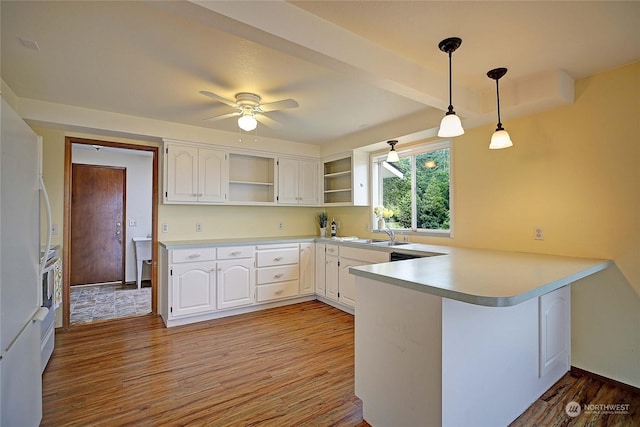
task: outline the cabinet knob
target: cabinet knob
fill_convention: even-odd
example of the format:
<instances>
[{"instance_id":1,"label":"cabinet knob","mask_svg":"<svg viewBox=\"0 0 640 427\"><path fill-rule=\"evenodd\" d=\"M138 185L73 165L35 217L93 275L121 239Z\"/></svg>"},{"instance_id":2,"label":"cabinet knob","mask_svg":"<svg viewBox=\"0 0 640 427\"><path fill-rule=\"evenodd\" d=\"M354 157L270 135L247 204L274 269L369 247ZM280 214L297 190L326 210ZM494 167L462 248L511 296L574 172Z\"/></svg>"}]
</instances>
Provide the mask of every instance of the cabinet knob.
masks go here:
<instances>
[{"instance_id":1,"label":"cabinet knob","mask_svg":"<svg viewBox=\"0 0 640 427\"><path fill-rule=\"evenodd\" d=\"M279 257L275 257L274 260L275 261L280 261L284 258L280 256Z\"/></svg>"},{"instance_id":2,"label":"cabinet knob","mask_svg":"<svg viewBox=\"0 0 640 427\"><path fill-rule=\"evenodd\" d=\"M239 251L234 251L233 253L232 251L230 255L235 256L239 255L240 254L242 253Z\"/></svg>"},{"instance_id":3,"label":"cabinet knob","mask_svg":"<svg viewBox=\"0 0 640 427\"><path fill-rule=\"evenodd\" d=\"M275 295L281 295L283 292L283 290L279 289L281 290L277 290L275 293Z\"/></svg>"},{"instance_id":4,"label":"cabinet knob","mask_svg":"<svg viewBox=\"0 0 640 427\"><path fill-rule=\"evenodd\" d=\"M283 274L281 273L277 273L279 274L275 274L274 277L275 278L279 278L283 276Z\"/></svg>"},{"instance_id":5,"label":"cabinet knob","mask_svg":"<svg viewBox=\"0 0 640 427\"><path fill-rule=\"evenodd\" d=\"M195 259L200 257L202 255L198 254L192 254L187 257L190 259Z\"/></svg>"}]
</instances>

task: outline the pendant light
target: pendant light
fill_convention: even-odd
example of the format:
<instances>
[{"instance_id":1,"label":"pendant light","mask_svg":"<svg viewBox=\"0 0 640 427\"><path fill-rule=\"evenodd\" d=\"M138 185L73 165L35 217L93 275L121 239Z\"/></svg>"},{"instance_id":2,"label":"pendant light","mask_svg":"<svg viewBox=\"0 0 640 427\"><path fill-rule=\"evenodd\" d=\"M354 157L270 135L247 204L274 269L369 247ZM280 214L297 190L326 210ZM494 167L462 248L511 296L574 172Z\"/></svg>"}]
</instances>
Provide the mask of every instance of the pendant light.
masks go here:
<instances>
[{"instance_id":1,"label":"pendant light","mask_svg":"<svg viewBox=\"0 0 640 427\"><path fill-rule=\"evenodd\" d=\"M449 60L449 103L448 110L441 122L438 134L439 137L457 137L465 133L460 120L453 109L452 100L452 54L456 49L460 47L462 40L457 37L452 37L441 41L438 46L440 50L448 54Z\"/></svg>"},{"instance_id":2,"label":"pendant light","mask_svg":"<svg viewBox=\"0 0 640 427\"><path fill-rule=\"evenodd\" d=\"M491 138L489 149L501 149L513 146L513 144L507 131L503 129L500 116L500 109L499 86L499 79L505 75L507 71L507 68L495 68L486 73L488 77L496 81L497 107L498 120L497 127Z\"/></svg>"},{"instance_id":3,"label":"pendant light","mask_svg":"<svg viewBox=\"0 0 640 427\"><path fill-rule=\"evenodd\" d=\"M387 141L387 142L391 147L386 160L389 163L399 162L399 157L397 151L395 151L395 145L396 145L398 141L396 140L390 140L392 141Z\"/></svg>"}]
</instances>

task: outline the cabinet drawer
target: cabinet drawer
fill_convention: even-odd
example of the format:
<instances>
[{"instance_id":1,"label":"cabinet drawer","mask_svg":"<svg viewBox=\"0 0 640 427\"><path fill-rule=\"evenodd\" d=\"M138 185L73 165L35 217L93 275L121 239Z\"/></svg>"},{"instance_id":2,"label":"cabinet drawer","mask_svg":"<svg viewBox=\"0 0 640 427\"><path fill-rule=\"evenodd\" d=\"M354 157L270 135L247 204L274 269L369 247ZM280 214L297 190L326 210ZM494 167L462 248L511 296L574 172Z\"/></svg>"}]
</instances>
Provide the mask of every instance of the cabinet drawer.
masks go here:
<instances>
[{"instance_id":1,"label":"cabinet drawer","mask_svg":"<svg viewBox=\"0 0 640 427\"><path fill-rule=\"evenodd\" d=\"M299 262L299 250L297 246L289 248L266 250L257 250L257 267L273 266L277 265L296 264Z\"/></svg>"},{"instance_id":2,"label":"cabinet drawer","mask_svg":"<svg viewBox=\"0 0 640 427\"><path fill-rule=\"evenodd\" d=\"M216 248L194 248L190 249L177 249L171 251L171 262L174 263L192 262L201 261L210 261L216 259Z\"/></svg>"},{"instance_id":3,"label":"cabinet drawer","mask_svg":"<svg viewBox=\"0 0 640 427\"><path fill-rule=\"evenodd\" d=\"M252 258L254 255L254 246L236 246L234 247L217 247L217 258L220 260L224 259L247 258Z\"/></svg>"},{"instance_id":4,"label":"cabinet drawer","mask_svg":"<svg viewBox=\"0 0 640 427\"><path fill-rule=\"evenodd\" d=\"M296 296L299 292L299 280L289 281L257 286L257 301L262 302L287 297Z\"/></svg>"},{"instance_id":5,"label":"cabinet drawer","mask_svg":"<svg viewBox=\"0 0 640 427\"><path fill-rule=\"evenodd\" d=\"M330 244L326 244L326 251L327 255L338 256L339 254L339 247L338 245Z\"/></svg>"},{"instance_id":6,"label":"cabinet drawer","mask_svg":"<svg viewBox=\"0 0 640 427\"><path fill-rule=\"evenodd\" d=\"M288 281L298 279L299 275L299 270L298 265L288 265L284 266L280 266L261 268L257 269L257 283L262 284L276 282Z\"/></svg>"}]
</instances>

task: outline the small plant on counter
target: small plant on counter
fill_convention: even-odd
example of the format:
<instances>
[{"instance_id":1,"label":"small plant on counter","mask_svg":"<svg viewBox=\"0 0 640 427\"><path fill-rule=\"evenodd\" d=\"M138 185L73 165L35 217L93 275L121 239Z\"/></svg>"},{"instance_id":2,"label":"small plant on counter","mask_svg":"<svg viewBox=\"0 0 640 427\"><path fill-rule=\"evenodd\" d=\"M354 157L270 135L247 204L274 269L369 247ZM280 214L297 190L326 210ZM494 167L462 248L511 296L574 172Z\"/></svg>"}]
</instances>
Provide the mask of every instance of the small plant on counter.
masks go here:
<instances>
[{"instance_id":1,"label":"small plant on counter","mask_svg":"<svg viewBox=\"0 0 640 427\"><path fill-rule=\"evenodd\" d=\"M374 208L374 215L379 219L387 219L391 218L394 214L392 210L384 207L385 206L379 205Z\"/></svg>"},{"instance_id":2,"label":"small plant on counter","mask_svg":"<svg viewBox=\"0 0 640 427\"><path fill-rule=\"evenodd\" d=\"M318 224L321 229L327 227L328 216L326 212L322 211L318 211L316 216L317 218Z\"/></svg>"}]
</instances>

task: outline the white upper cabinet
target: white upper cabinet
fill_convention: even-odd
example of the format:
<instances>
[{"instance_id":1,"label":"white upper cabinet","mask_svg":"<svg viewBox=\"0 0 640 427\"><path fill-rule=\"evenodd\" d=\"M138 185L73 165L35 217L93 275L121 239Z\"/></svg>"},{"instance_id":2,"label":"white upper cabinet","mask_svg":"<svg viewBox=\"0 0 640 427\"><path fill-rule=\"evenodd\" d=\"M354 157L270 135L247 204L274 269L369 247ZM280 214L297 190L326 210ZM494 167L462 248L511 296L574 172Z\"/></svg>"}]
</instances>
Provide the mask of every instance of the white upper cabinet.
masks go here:
<instances>
[{"instance_id":1,"label":"white upper cabinet","mask_svg":"<svg viewBox=\"0 0 640 427\"><path fill-rule=\"evenodd\" d=\"M165 182L164 203L220 203L225 201L228 191L228 155L225 151L194 146L170 143L165 145Z\"/></svg>"},{"instance_id":2,"label":"white upper cabinet","mask_svg":"<svg viewBox=\"0 0 640 427\"><path fill-rule=\"evenodd\" d=\"M278 202L281 204L304 205L319 205L319 162L311 160L303 160L280 158L278 162Z\"/></svg>"},{"instance_id":3,"label":"white upper cabinet","mask_svg":"<svg viewBox=\"0 0 640 427\"><path fill-rule=\"evenodd\" d=\"M200 148L198 155L199 162L198 185L199 192L198 201L203 202L225 202L228 191L228 172L229 165L227 153L223 151L210 149L204 149Z\"/></svg>"},{"instance_id":4,"label":"white upper cabinet","mask_svg":"<svg viewBox=\"0 0 640 427\"><path fill-rule=\"evenodd\" d=\"M369 169L369 157L368 153L356 150L349 153L328 158L323 161L323 204L328 205L363 206L369 205L369 193L368 189Z\"/></svg>"}]
</instances>

